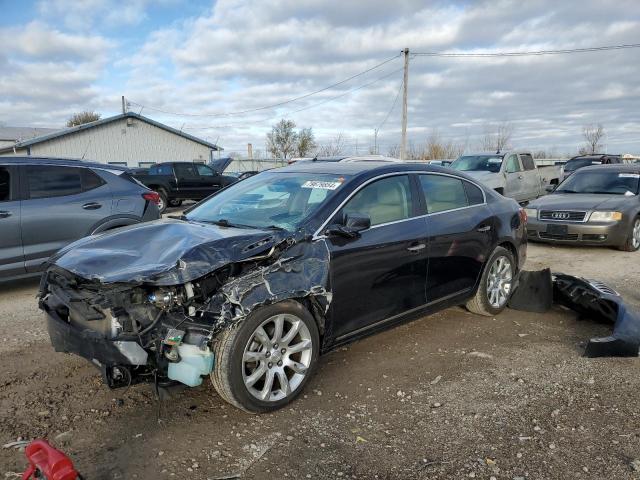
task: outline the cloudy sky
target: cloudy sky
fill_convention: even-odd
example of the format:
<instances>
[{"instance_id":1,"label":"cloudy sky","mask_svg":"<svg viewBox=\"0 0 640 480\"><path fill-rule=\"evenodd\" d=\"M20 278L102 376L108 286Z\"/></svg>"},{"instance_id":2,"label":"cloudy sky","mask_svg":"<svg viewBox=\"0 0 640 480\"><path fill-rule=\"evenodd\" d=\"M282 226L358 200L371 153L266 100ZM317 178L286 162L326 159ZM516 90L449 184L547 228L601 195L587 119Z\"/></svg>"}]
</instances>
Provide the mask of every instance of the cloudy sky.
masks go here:
<instances>
[{"instance_id":1,"label":"cloudy sky","mask_svg":"<svg viewBox=\"0 0 640 480\"><path fill-rule=\"evenodd\" d=\"M446 2L401 0L221 0L216 2L169 0L0 0L0 125L61 127L71 113L88 108L107 116L119 113L121 94L132 102L130 109L220 144L229 152L245 151L247 141L262 150L266 131L280 118L290 118L300 127L312 127L320 144L343 132L349 148L365 154L378 127L382 152L400 141L401 96L394 104L402 79L400 51L406 46L413 52L489 52L580 48L606 45L640 43L640 6L637 0L526 1L508 0ZM507 121L513 128L513 147L574 153L581 142L582 125L601 122L607 133L605 142L608 152L640 152L640 48L602 52L513 58L453 58L411 57L409 87L409 139L419 145L436 129L442 139L465 143L472 151L488 128ZM392 61L331 89L273 108L260 109L324 88L377 65L397 55Z\"/></svg>"}]
</instances>

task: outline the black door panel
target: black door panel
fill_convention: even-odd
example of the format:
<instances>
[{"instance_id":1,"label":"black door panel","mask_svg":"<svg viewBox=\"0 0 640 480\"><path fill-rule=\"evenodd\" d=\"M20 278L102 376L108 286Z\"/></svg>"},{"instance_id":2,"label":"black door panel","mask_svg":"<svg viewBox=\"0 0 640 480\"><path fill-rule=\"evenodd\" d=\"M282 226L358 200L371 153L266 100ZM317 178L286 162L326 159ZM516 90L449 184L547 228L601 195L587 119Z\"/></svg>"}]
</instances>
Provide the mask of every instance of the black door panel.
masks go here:
<instances>
[{"instance_id":1,"label":"black door panel","mask_svg":"<svg viewBox=\"0 0 640 480\"><path fill-rule=\"evenodd\" d=\"M427 301L431 302L439 300L454 294L474 287L489 253L492 242L494 227L491 210L484 204L459 210L430 215L426 218L429 235L428 239L429 251L429 268L427 280Z\"/></svg>"},{"instance_id":2,"label":"black door panel","mask_svg":"<svg viewBox=\"0 0 640 480\"><path fill-rule=\"evenodd\" d=\"M373 228L362 233L360 238L350 241L338 238L329 240L332 267L331 276L333 295L332 303L333 319L333 333L339 337L377 322L421 306L425 304L425 282L427 274L427 248L420 248L425 242L425 218L415 218L398 223Z\"/></svg>"}]
</instances>

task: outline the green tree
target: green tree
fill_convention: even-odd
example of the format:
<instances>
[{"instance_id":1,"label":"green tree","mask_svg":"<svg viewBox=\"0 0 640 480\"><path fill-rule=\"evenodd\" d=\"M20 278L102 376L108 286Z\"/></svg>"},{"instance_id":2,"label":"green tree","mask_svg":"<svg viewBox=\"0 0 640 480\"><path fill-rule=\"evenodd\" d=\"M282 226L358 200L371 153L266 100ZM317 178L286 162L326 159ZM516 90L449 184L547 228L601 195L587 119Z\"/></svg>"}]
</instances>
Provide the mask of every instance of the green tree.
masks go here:
<instances>
[{"instance_id":1,"label":"green tree","mask_svg":"<svg viewBox=\"0 0 640 480\"><path fill-rule=\"evenodd\" d=\"M304 128L299 131L294 130L296 126L293 121L282 119L276 124L272 126L271 132L267 133L267 149L270 155L275 158L279 158L288 159L295 155L303 157L311 154L317 148L312 128Z\"/></svg>"}]
</instances>

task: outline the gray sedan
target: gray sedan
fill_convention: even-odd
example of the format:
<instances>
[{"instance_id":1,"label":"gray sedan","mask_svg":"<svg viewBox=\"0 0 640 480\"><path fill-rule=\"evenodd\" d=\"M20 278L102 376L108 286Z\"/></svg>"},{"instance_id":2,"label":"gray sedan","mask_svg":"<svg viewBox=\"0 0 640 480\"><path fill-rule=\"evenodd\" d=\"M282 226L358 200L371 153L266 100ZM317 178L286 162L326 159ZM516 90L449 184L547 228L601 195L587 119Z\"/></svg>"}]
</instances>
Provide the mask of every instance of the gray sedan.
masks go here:
<instances>
[{"instance_id":1,"label":"gray sedan","mask_svg":"<svg viewBox=\"0 0 640 480\"><path fill-rule=\"evenodd\" d=\"M625 251L637 251L640 247L640 165L600 165L580 169L570 176L551 194L540 198L530 203L526 210L529 219L527 228L529 240L553 243L566 243L614 246Z\"/></svg>"}]
</instances>

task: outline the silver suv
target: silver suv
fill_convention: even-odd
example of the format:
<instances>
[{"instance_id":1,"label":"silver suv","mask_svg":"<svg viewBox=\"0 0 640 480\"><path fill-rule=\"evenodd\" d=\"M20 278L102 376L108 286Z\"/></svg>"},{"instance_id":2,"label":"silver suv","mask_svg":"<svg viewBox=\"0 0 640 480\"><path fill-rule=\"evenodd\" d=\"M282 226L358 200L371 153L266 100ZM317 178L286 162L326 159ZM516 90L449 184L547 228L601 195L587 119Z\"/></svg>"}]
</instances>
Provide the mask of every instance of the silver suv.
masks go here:
<instances>
[{"instance_id":1,"label":"silver suv","mask_svg":"<svg viewBox=\"0 0 640 480\"><path fill-rule=\"evenodd\" d=\"M75 160L23 157L0 157L0 282L39 274L48 258L59 249L71 242L85 236L124 226L159 218L158 195L132 178L124 168Z\"/></svg>"}]
</instances>

